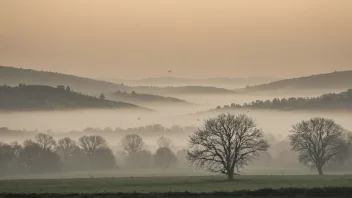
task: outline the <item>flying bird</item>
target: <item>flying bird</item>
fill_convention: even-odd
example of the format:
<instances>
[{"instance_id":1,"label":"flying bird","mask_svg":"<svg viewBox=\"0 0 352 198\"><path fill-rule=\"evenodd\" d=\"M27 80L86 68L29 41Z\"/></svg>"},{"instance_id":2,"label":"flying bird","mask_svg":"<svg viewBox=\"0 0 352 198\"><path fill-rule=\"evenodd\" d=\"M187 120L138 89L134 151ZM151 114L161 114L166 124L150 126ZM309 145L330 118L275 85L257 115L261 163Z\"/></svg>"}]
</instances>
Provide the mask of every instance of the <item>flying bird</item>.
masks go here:
<instances>
[{"instance_id":1,"label":"flying bird","mask_svg":"<svg viewBox=\"0 0 352 198\"><path fill-rule=\"evenodd\" d=\"M168 73L171 73L172 71L173 70L169 70Z\"/></svg>"},{"instance_id":2,"label":"flying bird","mask_svg":"<svg viewBox=\"0 0 352 198\"><path fill-rule=\"evenodd\" d=\"M142 119L140 118L142 117L138 117L138 120Z\"/></svg>"}]
</instances>

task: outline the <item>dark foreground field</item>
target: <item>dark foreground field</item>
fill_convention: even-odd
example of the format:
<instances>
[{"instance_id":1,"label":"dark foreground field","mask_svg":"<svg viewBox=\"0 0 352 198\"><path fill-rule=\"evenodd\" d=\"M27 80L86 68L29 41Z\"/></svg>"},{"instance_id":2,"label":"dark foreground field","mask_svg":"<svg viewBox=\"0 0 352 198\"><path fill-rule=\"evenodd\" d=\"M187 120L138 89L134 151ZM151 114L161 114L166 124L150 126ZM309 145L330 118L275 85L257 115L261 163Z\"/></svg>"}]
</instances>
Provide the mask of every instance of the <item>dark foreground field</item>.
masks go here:
<instances>
[{"instance_id":1,"label":"dark foreground field","mask_svg":"<svg viewBox=\"0 0 352 198\"><path fill-rule=\"evenodd\" d=\"M304 196L310 193L316 193L322 195L331 195L331 192L337 191L336 195L341 195L337 197L345 197L352 194L352 176L311 176L239 176L233 181L226 181L224 177L214 176L180 177L145 177L111 178L96 178L90 179L86 178L78 179L39 179L17 180L0 180L0 194L10 196L16 194L27 194L27 196L35 196L31 193L38 193L50 197L64 194L68 197L98 197L102 196L113 197L131 197L132 193L136 197L222 197L247 196L251 197L266 192L273 196L277 196L289 193L296 193L299 197ZM208 193L206 194L189 194L184 192L195 193ZM214 196L213 192L223 192ZM128 193L126 194L113 194L115 193Z\"/></svg>"},{"instance_id":2,"label":"dark foreground field","mask_svg":"<svg viewBox=\"0 0 352 198\"><path fill-rule=\"evenodd\" d=\"M15 193L7 194L0 194L0 197L23 197L27 198L38 197L54 198L59 197L86 198L94 197L95 198L101 197L110 198L114 197L121 198L135 198L133 197L142 198L180 198L178 197L187 198L221 198L240 197L244 198L267 197L267 198L274 197L278 198L285 197L297 197L301 198L316 197L326 197L333 198L352 197L352 188L346 188L315 188L311 189L299 188L292 188L270 189L263 189L251 191L246 190L230 192L223 192L201 193L180 192L158 193L93 193L87 194L83 193L81 194L77 193L65 194L56 193L30 194L13 194Z\"/></svg>"}]
</instances>

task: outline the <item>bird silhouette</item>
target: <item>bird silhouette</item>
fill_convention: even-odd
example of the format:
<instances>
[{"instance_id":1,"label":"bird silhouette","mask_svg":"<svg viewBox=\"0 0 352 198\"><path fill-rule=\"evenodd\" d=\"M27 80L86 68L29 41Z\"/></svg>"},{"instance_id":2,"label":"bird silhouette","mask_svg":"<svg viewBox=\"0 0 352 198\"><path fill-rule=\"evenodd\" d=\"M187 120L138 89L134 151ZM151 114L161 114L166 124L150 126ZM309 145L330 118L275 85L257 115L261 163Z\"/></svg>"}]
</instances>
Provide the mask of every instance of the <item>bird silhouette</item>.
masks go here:
<instances>
[{"instance_id":1,"label":"bird silhouette","mask_svg":"<svg viewBox=\"0 0 352 198\"><path fill-rule=\"evenodd\" d=\"M172 71L173 70L169 70L168 73L171 73Z\"/></svg>"},{"instance_id":2,"label":"bird silhouette","mask_svg":"<svg viewBox=\"0 0 352 198\"><path fill-rule=\"evenodd\" d=\"M142 119L140 118L142 117L138 117L138 120Z\"/></svg>"}]
</instances>

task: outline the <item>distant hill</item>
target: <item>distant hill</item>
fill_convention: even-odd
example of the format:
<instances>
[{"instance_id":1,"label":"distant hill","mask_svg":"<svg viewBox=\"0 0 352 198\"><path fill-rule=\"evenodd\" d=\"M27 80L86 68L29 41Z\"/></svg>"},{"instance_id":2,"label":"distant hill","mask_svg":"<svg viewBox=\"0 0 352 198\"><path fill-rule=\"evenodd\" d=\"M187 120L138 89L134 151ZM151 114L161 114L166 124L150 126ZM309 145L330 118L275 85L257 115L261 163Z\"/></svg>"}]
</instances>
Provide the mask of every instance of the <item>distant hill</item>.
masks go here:
<instances>
[{"instance_id":1,"label":"distant hill","mask_svg":"<svg viewBox=\"0 0 352 198\"><path fill-rule=\"evenodd\" d=\"M140 93L144 93L160 95L168 95L189 94L233 94L236 92L227 89L221 88L212 87L204 86L189 86L169 87L158 87L150 86L152 87L142 86L136 86L138 87L133 87L133 89L132 90Z\"/></svg>"},{"instance_id":2,"label":"distant hill","mask_svg":"<svg viewBox=\"0 0 352 198\"><path fill-rule=\"evenodd\" d=\"M129 93L125 92L118 91L108 94L106 94L107 98L118 101L126 102L136 104L149 104L153 103L158 104L163 104L167 103L172 104L189 104L187 101L171 97L165 97L156 95L148 94L144 94L133 92Z\"/></svg>"},{"instance_id":3,"label":"distant hill","mask_svg":"<svg viewBox=\"0 0 352 198\"><path fill-rule=\"evenodd\" d=\"M38 110L56 110L79 109L92 108L103 109L126 108L142 108L135 105L122 102L111 101L109 100L105 100L104 97L98 98L70 91L70 88L66 88L62 86L59 86L56 88L48 86L26 85L22 84L16 87L2 86L0 88L0 110L5 111L15 111Z\"/></svg>"},{"instance_id":4,"label":"distant hill","mask_svg":"<svg viewBox=\"0 0 352 198\"><path fill-rule=\"evenodd\" d=\"M38 71L30 69L23 69L19 68L9 67L0 66L0 86L5 84L11 86L16 86L21 83L29 85L44 85L56 87L58 85L62 85L69 86L75 91L91 94L96 94L106 92L110 92L118 90L128 90L129 87L109 82L104 81L100 81L88 78L80 77L77 76L45 71Z\"/></svg>"},{"instance_id":5,"label":"distant hill","mask_svg":"<svg viewBox=\"0 0 352 198\"><path fill-rule=\"evenodd\" d=\"M253 85L266 83L271 82L278 80L277 78L256 77L246 78L227 78L223 77L213 78L191 78L169 77L161 77L157 78L150 78L131 80L113 79L109 79L109 81L116 82L122 82L126 84L137 86L212 86L226 88L244 87L248 85Z\"/></svg>"},{"instance_id":6,"label":"distant hill","mask_svg":"<svg viewBox=\"0 0 352 198\"><path fill-rule=\"evenodd\" d=\"M259 100L248 103L242 105L234 103L230 105L226 105L223 107L218 106L216 109L264 109L287 110L341 110L352 111L352 89L337 94L333 93L327 94L317 97L305 98L301 97L295 98L296 97L278 99L280 98L275 98L272 100L267 100L265 101Z\"/></svg>"},{"instance_id":7,"label":"distant hill","mask_svg":"<svg viewBox=\"0 0 352 198\"><path fill-rule=\"evenodd\" d=\"M166 87L142 86L130 86L122 84L118 84L110 82L95 80L93 79L58 73L52 72L42 71L38 71L30 69L23 69L19 68L11 67L0 66L0 85L16 86L21 83L29 85L46 85L56 87L57 85L61 85L70 86L72 90L79 92L95 95L102 93L108 93L118 91L123 91L130 92L135 91L140 93L157 94L180 94L178 93L187 94L202 94L206 93L210 94L229 93L233 93L232 91L224 89L212 87L195 86L187 87L189 86L177 87Z\"/></svg>"},{"instance_id":8,"label":"distant hill","mask_svg":"<svg viewBox=\"0 0 352 198\"><path fill-rule=\"evenodd\" d=\"M265 91L288 90L295 90L301 89L299 90L316 89L348 89L352 87L352 70L350 71L342 71L324 74L313 75L309 76L290 79L281 80L265 84L254 86L250 86L245 89L245 91Z\"/></svg>"}]
</instances>

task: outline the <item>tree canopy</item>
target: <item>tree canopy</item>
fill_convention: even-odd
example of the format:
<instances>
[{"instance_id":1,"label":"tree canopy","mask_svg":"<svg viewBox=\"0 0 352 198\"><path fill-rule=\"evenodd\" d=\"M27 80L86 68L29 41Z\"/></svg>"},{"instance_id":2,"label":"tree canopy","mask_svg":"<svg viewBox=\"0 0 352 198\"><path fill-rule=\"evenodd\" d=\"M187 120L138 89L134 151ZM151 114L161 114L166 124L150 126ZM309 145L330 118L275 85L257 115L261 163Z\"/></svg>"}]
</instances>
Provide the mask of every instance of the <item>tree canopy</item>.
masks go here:
<instances>
[{"instance_id":1,"label":"tree canopy","mask_svg":"<svg viewBox=\"0 0 352 198\"><path fill-rule=\"evenodd\" d=\"M221 173L226 175L230 181L234 178L235 171L247 165L249 161L258 156L260 151L267 151L269 144L264 138L262 130L258 129L255 121L251 118L243 114L238 115L232 114L221 114L216 117L206 120L203 128L198 129L195 133L190 136L189 145L190 145L187 158L191 161L190 162L200 168L205 168L210 171Z\"/></svg>"},{"instance_id":2,"label":"tree canopy","mask_svg":"<svg viewBox=\"0 0 352 198\"><path fill-rule=\"evenodd\" d=\"M313 168L317 168L319 175L323 175L323 167L327 164L331 163L339 157L343 156L343 153L347 152L348 148L352 141L351 134L348 134L340 125L336 124L334 120L323 118L312 118L312 119L295 124L292 128L291 133L289 137L291 146L294 151L298 152L299 156L299 161L306 166Z\"/></svg>"}]
</instances>

